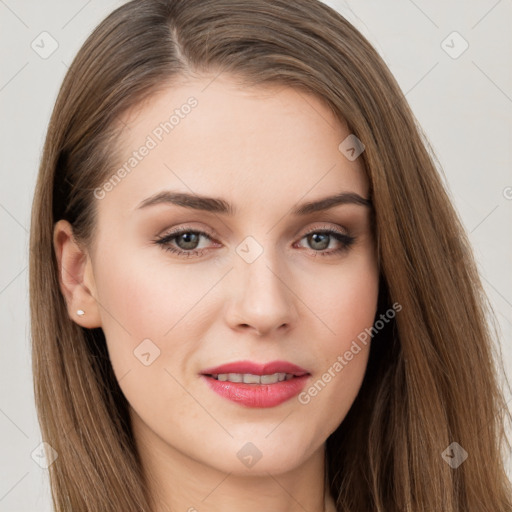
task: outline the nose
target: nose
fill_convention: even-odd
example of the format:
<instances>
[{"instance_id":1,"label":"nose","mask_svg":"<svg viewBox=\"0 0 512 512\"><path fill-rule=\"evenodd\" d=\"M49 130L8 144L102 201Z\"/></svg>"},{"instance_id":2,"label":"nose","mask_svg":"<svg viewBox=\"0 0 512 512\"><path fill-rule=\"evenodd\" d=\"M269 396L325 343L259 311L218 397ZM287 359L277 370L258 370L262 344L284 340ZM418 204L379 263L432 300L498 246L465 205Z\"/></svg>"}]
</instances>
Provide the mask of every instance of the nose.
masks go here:
<instances>
[{"instance_id":1,"label":"nose","mask_svg":"<svg viewBox=\"0 0 512 512\"><path fill-rule=\"evenodd\" d=\"M231 297L227 312L227 322L232 329L241 332L253 332L261 337L271 335L275 332L285 332L291 329L297 322L298 314L296 307L297 298L293 291L293 283L289 272L285 270L283 264L275 257L266 257L266 250L255 261L248 263L240 258L231 273L229 286L231 290L235 290Z\"/></svg>"}]
</instances>

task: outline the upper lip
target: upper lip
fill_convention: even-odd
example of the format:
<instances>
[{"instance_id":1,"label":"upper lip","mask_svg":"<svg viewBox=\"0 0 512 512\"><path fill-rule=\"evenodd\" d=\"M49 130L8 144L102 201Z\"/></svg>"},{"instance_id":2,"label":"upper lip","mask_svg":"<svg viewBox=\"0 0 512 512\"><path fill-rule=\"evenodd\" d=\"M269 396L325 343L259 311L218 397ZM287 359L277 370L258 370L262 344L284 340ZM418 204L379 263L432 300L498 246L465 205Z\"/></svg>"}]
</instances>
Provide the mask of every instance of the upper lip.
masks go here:
<instances>
[{"instance_id":1,"label":"upper lip","mask_svg":"<svg viewBox=\"0 0 512 512\"><path fill-rule=\"evenodd\" d=\"M274 361L263 364L249 361L238 361L225 364L220 366L208 368L201 371L201 374L206 375L213 375L234 373L238 374L267 375L271 375L277 373L284 373L291 374L295 376L300 376L308 374L310 373L308 371L296 365L286 361Z\"/></svg>"}]
</instances>

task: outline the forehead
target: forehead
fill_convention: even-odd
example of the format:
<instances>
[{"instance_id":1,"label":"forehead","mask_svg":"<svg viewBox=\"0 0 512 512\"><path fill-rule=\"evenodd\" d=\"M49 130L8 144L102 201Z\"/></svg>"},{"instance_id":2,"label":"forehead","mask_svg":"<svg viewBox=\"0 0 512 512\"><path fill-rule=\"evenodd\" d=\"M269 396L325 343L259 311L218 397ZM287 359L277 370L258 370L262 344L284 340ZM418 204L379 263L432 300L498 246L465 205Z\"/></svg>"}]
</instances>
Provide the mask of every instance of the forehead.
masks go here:
<instances>
[{"instance_id":1,"label":"forehead","mask_svg":"<svg viewBox=\"0 0 512 512\"><path fill-rule=\"evenodd\" d=\"M347 190L367 196L367 178L360 158L351 161L337 148L350 133L345 123L337 119L324 102L316 96L287 86L272 85L243 88L227 75L198 78L169 85L123 116L122 123L124 127L118 143L121 156L111 171L124 168L123 177L108 195L108 202L121 201L126 208L133 209L143 198L165 189L229 198L233 204L240 205L254 201L283 201L292 205L296 202Z\"/></svg>"}]
</instances>

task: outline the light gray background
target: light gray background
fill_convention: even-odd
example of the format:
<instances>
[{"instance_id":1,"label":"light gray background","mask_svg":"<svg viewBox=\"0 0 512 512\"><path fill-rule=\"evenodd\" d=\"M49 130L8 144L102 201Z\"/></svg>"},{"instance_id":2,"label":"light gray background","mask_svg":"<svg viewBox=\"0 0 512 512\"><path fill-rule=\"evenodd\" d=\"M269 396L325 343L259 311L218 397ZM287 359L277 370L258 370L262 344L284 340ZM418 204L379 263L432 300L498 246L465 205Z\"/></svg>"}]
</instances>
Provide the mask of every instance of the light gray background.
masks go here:
<instances>
[{"instance_id":1,"label":"light gray background","mask_svg":"<svg viewBox=\"0 0 512 512\"><path fill-rule=\"evenodd\" d=\"M384 59L397 79L443 167L447 187L470 235L483 281L501 326L503 353L508 375L512 377L512 243L510 232L512 217L511 129L512 111L512 2L508 0L473 0L445 2L441 0L362 0L349 2L332 0L326 2L340 12L368 38ZM47 124L62 79L76 52L96 25L123 1L76 0L58 1L0 0L0 49L2 61L0 79L1 133L2 150L0 200L1 255L0 276L0 319L2 330L0 413L1 464L0 483L0 511L52 511L46 471L32 461L31 454L41 441L33 400L29 335L28 282L28 237L32 196ZM58 49L45 60L30 47L44 30L58 42ZM452 58L441 44L455 30L470 46L457 58ZM446 42L452 54L462 48L462 40L452 36Z\"/></svg>"}]
</instances>

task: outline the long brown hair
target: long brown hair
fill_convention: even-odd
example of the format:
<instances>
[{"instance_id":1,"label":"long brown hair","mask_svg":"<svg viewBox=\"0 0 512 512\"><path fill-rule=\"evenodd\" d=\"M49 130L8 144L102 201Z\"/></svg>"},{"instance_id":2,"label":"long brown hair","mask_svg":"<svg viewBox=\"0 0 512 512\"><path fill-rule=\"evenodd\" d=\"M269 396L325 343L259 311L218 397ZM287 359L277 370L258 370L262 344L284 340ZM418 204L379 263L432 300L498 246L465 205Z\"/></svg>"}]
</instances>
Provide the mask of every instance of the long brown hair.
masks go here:
<instances>
[{"instance_id":1,"label":"long brown hair","mask_svg":"<svg viewBox=\"0 0 512 512\"><path fill-rule=\"evenodd\" d=\"M78 53L64 79L49 125L33 202L30 242L30 300L35 397L43 439L55 449L59 458L48 468L55 511L151 511L153 506L131 430L127 402L113 374L102 329L84 329L70 319L59 287L58 268L52 240L54 222L66 218L73 226L75 238L86 245L94 243L95 221L94 189L106 182L115 167L119 136L124 132L121 115L186 75L229 73L248 87L267 83L288 86L318 95L364 144L362 158L370 186L381 275L380 310L398 302L403 308L372 341L367 371L360 392L344 421L326 442L328 484L340 512L380 511L511 512L511 490L502 459L508 441L504 423L511 418L496 375L500 360L493 348L496 327L478 275L468 239L446 192L431 149L392 74L370 43L337 12L316 0L134 0L116 9L92 33ZM455 441L469 454L466 460L454 469L442 455Z\"/></svg>"}]
</instances>

